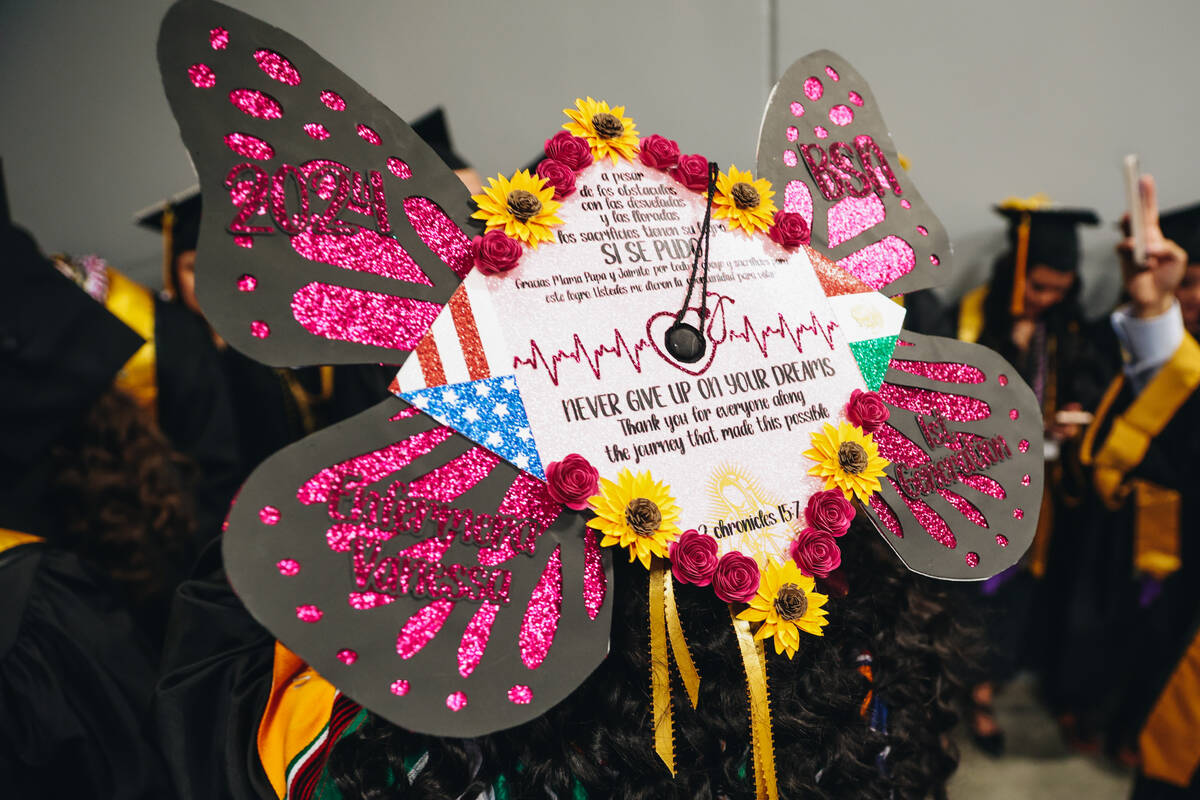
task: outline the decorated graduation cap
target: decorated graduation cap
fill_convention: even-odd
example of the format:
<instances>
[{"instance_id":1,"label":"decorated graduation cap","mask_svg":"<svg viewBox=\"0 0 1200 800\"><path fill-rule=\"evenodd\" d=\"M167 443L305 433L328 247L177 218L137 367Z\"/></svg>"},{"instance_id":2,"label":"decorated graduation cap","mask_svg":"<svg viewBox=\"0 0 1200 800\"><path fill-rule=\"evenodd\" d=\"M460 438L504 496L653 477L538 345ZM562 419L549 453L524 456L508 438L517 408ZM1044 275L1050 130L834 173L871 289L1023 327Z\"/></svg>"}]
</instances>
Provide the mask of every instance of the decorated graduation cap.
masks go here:
<instances>
[{"instance_id":1,"label":"decorated graduation cap","mask_svg":"<svg viewBox=\"0 0 1200 800\"><path fill-rule=\"evenodd\" d=\"M1099 225L1099 216L1090 209L1065 208L1054 206L1045 194L1037 194L1027 198L1010 197L996 206L995 211L1006 219L1008 226L1007 236L1009 247L1014 259L1014 276L1011 312L1016 316L1024 311L1025 286L1028 269L1036 265L1043 265L1060 272L1077 273L1081 254L1080 240L1078 229L1080 225Z\"/></svg>"},{"instance_id":2,"label":"decorated graduation cap","mask_svg":"<svg viewBox=\"0 0 1200 800\"><path fill-rule=\"evenodd\" d=\"M160 233L163 238L163 275L164 289L170 297L177 293L177 279L175 271L175 262L179 255L187 251L197 249L201 215L201 194L198 186L192 186L178 193L167 200L153 205L135 214L134 221L140 226Z\"/></svg>"},{"instance_id":3,"label":"decorated graduation cap","mask_svg":"<svg viewBox=\"0 0 1200 800\"><path fill-rule=\"evenodd\" d=\"M1200 203L1160 213L1160 226L1165 237L1175 242L1188 253L1189 264L1200 263Z\"/></svg>"},{"instance_id":4,"label":"decorated graduation cap","mask_svg":"<svg viewBox=\"0 0 1200 800\"><path fill-rule=\"evenodd\" d=\"M824 50L797 62L775 89L763 121L757 174L722 167L665 136L639 132L632 110L588 97L570 104L534 170L498 175L474 198L411 128L301 41L218 2L175 4L163 23L158 53L167 94L198 171L204 200L197 269L199 295L216 329L234 346L271 365L380 361L399 365L390 399L269 459L249 478L230 514L224 549L230 580L251 613L346 695L398 725L433 735L473 736L513 727L544 713L577 687L608 652L614 584L610 560L616 551L650 570L652 661L676 664L693 703L698 682L673 598L678 579L708 586L729 604L749 680L759 793L774 796L764 639L781 655L837 622L837 604L822 593L853 515L865 515L911 570L946 579L981 580L1013 565L1031 542L1041 497L1040 418L1035 397L1010 366L986 349L902 331L903 309L886 297L939 281L951 255L945 231L904 174L871 91L849 64ZM652 680L657 751L673 770L670 690L665 667Z\"/></svg>"}]
</instances>

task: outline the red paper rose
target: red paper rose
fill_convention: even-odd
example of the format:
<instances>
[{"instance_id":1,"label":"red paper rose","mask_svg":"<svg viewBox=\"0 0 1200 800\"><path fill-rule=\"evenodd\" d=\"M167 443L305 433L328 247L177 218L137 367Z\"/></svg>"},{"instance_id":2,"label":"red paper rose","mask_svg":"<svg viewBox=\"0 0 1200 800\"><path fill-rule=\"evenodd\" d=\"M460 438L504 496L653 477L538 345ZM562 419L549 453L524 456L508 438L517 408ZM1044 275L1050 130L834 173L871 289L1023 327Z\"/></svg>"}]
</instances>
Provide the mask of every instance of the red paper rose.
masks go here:
<instances>
[{"instance_id":1,"label":"red paper rose","mask_svg":"<svg viewBox=\"0 0 1200 800\"><path fill-rule=\"evenodd\" d=\"M582 455L573 453L566 456L560 461L548 463L545 469L548 493L552 499L576 511L583 510L587 505L588 498L599 493L599 473Z\"/></svg>"},{"instance_id":2,"label":"red paper rose","mask_svg":"<svg viewBox=\"0 0 1200 800\"><path fill-rule=\"evenodd\" d=\"M824 578L841 565L840 550L833 536L829 532L808 526L800 532L793 542L791 550L792 557L799 568L807 574L815 577Z\"/></svg>"},{"instance_id":3,"label":"red paper rose","mask_svg":"<svg viewBox=\"0 0 1200 800\"><path fill-rule=\"evenodd\" d=\"M577 171L591 165L593 158L590 147L585 139L574 136L563 129L546 141L544 151L547 157L564 164L573 170Z\"/></svg>"},{"instance_id":4,"label":"red paper rose","mask_svg":"<svg viewBox=\"0 0 1200 800\"><path fill-rule=\"evenodd\" d=\"M880 428L890 416L890 412L878 393L871 391L864 391L856 389L852 391L851 397L845 408L846 417L848 421L859 427L866 433L872 433Z\"/></svg>"},{"instance_id":5,"label":"red paper rose","mask_svg":"<svg viewBox=\"0 0 1200 800\"><path fill-rule=\"evenodd\" d=\"M793 248L809 243L811 239L811 229L801 214L782 210L777 210L774 216L774 223L768 231L769 238L786 248Z\"/></svg>"},{"instance_id":6,"label":"red paper rose","mask_svg":"<svg viewBox=\"0 0 1200 800\"><path fill-rule=\"evenodd\" d=\"M809 525L829 533L835 537L840 537L847 532L856 514L855 508L837 488L814 493L810 498L806 507L806 517Z\"/></svg>"},{"instance_id":7,"label":"red paper rose","mask_svg":"<svg viewBox=\"0 0 1200 800\"><path fill-rule=\"evenodd\" d=\"M676 167L670 170L670 174L686 187L696 191L707 191L708 187L709 171L708 160L703 156L694 154L680 156Z\"/></svg>"},{"instance_id":8,"label":"red paper rose","mask_svg":"<svg viewBox=\"0 0 1200 800\"><path fill-rule=\"evenodd\" d=\"M536 169L537 175L545 180L554 190L553 199L558 200L571 194L575 191L575 173L573 169L564 163L551 158L547 158L540 162Z\"/></svg>"},{"instance_id":9,"label":"red paper rose","mask_svg":"<svg viewBox=\"0 0 1200 800\"><path fill-rule=\"evenodd\" d=\"M680 151L676 142L656 134L653 134L641 140L639 159L645 165L655 169L666 170L676 166L680 159Z\"/></svg>"},{"instance_id":10,"label":"red paper rose","mask_svg":"<svg viewBox=\"0 0 1200 800\"><path fill-rule=\"evenodd\" d=\"M668 546L672 572L676 580L700 586L708 586L712 581L718 562L716 540L695 530L688 530L681 534L679 538Z\"/></svg>"},{"instance_id":11,"label":"red paper rose","mask_svg":"<svg viewBox=\"0 0 1200 800\"><path fill-rule=\"evenodd\" d=\"M718 562L712 580L713 589L718 597L727 602L745 603L756 594L760 580L760 570L755 560L738 552L730 552L722 556Z\"/></svg>"},{"instance_id":12,"label":"red paper rose","mask_svg":"<svg viewBox=\"0 0 1200 800\"><path fill-rule=\"evenodd\" d=\"M482 273L491 275L504 273L516 267L523 251L520 243L504 234L502 230L490 230L482 236L477 236L472 239L472 249L475 265Z\"/></svg>"}]
</instances>

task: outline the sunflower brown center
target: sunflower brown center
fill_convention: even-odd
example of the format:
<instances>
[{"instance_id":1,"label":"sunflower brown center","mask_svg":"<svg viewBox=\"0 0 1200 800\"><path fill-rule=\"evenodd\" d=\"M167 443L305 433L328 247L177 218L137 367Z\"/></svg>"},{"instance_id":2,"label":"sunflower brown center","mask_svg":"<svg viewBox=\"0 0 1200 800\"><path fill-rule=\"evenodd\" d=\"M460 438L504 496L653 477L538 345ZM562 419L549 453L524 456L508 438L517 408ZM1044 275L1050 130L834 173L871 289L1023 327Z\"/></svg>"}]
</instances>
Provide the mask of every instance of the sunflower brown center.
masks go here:
<instances>
[{"instance_id":1,"label":"sunflower brown center","mask_svg":"<svg viewBox=\"0 0 1200 800\"><path fill-rule=\"evenodd\" d=\"M846 473L857 474L861 473L867 468L869 459L866 451L861 444L854 442L845 442L840 445L838 452L838 460L841 467Z\"/></svg>"},{"instance_id":2,"label":"sunflower brown center","mask_svg":"<svg viewBox=\"0 0 1200 800\"><path fill-rule=\"evenodd\" d=\"M612 139L621 136L624 132L624 126L620 119L611 113L604 112L600 112L593 115L592 120L592 125L597 135L603 139Z\"/></svg>"},{"instance_id":3,"label":"sunflower brown center","mask_svg":"<svg viewBox=\"0 0 1200 800\"><path fill-rule=\"evenodd\" d=\"M739 209L746 210L757 208L760 203L760 196L758 192L751 184L744 182L738 182L732 186L730 194L735 204Z\"/></svg>"},{"instance_id":4,"label":"sunflower brown center","mask_svg":"<svg viewBox=\"0 0 1200 800\"><path fill-rule=\"evenodd\" d=\"M793 621L803 618L807 611L808 605L806 594L799 586L793 583L786 583L779 588L774 603L775 610L782 620Z\"/></svg>"},{"instance_id":5,"label":"sunflower brown center","mask_svg":"<svg viewBox=\"0 0 1200 800\"><path fill-rule=\"evenodd\" d=\"M640 536L651 536L659 527L662 520L662 514L657 504L647 498L635 498L628 503L625 512L625 519L630 528Z\"/></svg>"},{"instance_id":6,"label":"sunflower brown center","mask_svg":"<svg viewBox=\"0 0 1200 800\"><path fill-rule=\"evenodd\" d=\"M542 203L535 195L525 190L516 189L509 192L506 199L507 208L514 217L521 222L526 222L542 210Z\"/></svg>"}]
</instances>

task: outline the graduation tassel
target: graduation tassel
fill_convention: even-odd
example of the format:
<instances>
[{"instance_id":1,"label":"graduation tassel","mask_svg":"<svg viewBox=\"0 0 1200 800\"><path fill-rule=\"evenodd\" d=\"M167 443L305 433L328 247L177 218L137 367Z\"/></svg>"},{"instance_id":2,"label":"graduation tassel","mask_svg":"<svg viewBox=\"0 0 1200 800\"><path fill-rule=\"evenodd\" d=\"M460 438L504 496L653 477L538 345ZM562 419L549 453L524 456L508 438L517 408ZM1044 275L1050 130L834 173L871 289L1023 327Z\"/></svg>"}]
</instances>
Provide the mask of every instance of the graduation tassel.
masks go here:
<instances>
[{"instance_id":1,"label":"graduation tassel","mask_svg":"<svg viewBox=\"0 0 1200 800\"><path fill-rule=\"evenodd\" d=\"M173 207L168 203L162 216L163 268L164 291L170 299L175 299L177 295L177 288L175 284L174 265L174 237L175 215Z\"/></svg>"},{"instance_id":2,"label":"graduation tassel","mask_svg":"<svg viewBox=\"0 0 1200 800\"><path fill-rule=\"evenodd\" d=\"M1017 245L1015 257L1013 288L1010 306L1010 312L1013 317L1019 317L1023 315L1026 286L1027 263L1031 223L1031 215L1026 211L1022 216L1017 231Z\"/></svg>"}]
</instances>

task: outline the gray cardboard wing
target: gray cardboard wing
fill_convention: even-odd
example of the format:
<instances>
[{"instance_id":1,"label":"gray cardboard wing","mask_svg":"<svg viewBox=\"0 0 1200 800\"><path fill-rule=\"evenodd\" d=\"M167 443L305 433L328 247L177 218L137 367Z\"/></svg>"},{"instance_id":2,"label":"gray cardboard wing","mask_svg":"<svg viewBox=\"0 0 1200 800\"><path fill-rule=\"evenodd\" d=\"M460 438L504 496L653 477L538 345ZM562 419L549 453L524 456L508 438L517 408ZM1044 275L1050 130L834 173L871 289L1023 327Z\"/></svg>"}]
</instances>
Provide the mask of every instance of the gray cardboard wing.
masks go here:
<instances>
[{"instance_id":1,"label":"gray cardboard wing","mask_svg":"<svg viewBox=\"0 0 1200 800\"><path fill-rule=\"evenodd\" d=\"M812 231L811 246L860 280L891 297L944 283L953 268L950 241L939 219L923 199L901 163L876 97L861 75L839 55L823 49L798 60L782 76L770 95L760 130L757 157L758 176L769 179L783 198L782 209L804 215Z\"/></svg>"},{"instance_id":2,"label":"gray cardboard wing","mask_svg":"<svg viewBox=\"0 0 1200 800\"><path fill-rule=\"evenodd\" d=\"M892 412L889 421L873 435L882 455L892 461L881 489L866 509L882 536L911 570L931 577L965 581L986 579L1015 564L1033 542L1042 501L1043 485L1042 416L1036 396L1011 365L992 350L978 345L902 331L879 394Z\"/></svg>"}]
</instances>

